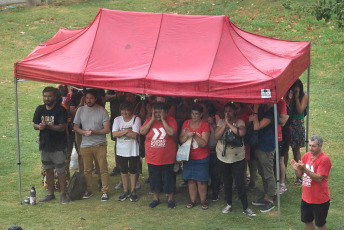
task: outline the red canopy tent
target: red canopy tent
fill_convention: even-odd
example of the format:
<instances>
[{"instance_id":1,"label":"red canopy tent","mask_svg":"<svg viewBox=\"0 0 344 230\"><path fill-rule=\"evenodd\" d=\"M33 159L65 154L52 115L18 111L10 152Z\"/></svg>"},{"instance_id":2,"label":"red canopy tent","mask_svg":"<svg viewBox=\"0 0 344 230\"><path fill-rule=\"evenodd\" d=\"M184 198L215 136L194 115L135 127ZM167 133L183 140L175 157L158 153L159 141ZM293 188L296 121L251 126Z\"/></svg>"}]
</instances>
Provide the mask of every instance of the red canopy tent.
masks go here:
<instances>
[{"instance_id":1,"label":"red canopy tent","mask_svg":"<svg viewBox=\"0 0 344 230\"><path fill-rule=\"evenodd\" d=\"M20 202L21 203L20 155L17 90L17 80L21 79L107 89L143 94L221 99L250 103L275 103L275 114L277 110L276 103L310 64L310 41L287 41L274 39L250 33L242 30L234 25L227 16L199 16L128 12L100 9L94 21L87 27L75 30L61 29L49 40L38 46L23 60L15 63L15 84L17 128L17 147L19 178ZM277 147L277 116L275 116L275 141ZM278 158L275 163L278 169ZM309 119L307 115L307 128Z\"/></svg>"},{"instance_id":2,"label":"red canopy tent","mask_svg":"<svg viewBox=\"0 0 344 230\"><path fill-rule=\"evenodd\" d=\"M87 27L75 30L60 29L52 38L34 49L24 60L15 63L15 77L22 79L108 89L144 94L196 97L205 97L227 99L240 102L276 103L293 83L310 64L310 42L306 41L297 42L280 40L269 38L243 31L234 25L227 16L198 16L129 12L100 9L94 21Z\"/></svg>"}]
</instances>

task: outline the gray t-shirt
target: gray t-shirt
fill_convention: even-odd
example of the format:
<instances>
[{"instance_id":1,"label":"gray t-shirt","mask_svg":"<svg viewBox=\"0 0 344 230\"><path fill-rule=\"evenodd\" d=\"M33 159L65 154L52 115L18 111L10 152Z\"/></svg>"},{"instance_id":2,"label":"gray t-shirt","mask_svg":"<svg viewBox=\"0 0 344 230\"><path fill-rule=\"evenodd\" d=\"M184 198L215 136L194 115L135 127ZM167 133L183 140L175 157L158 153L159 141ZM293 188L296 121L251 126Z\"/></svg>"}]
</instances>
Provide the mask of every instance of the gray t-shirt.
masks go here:
<instances>
[{"instance_id":1,"label":"gray t-shirt","mask_svg":"<svg viewBox=\"0 0 344 230\"><path fill-rule=\"evenodd\" d=\"M104 128L103 123L109 121L109 116L107 110L100 106L96 105L95 106L91 108L86 105L84 106L83 106L78 109L74 119L74 124L82 125L80 126L84 130L88 130L90 129L95 130L99 130ZM93 134L90 136L82 136L82 140L81 145L82 148L87 147L94 146L105 142L106 144L106 135Z\"/></svg>"}]
</instances>

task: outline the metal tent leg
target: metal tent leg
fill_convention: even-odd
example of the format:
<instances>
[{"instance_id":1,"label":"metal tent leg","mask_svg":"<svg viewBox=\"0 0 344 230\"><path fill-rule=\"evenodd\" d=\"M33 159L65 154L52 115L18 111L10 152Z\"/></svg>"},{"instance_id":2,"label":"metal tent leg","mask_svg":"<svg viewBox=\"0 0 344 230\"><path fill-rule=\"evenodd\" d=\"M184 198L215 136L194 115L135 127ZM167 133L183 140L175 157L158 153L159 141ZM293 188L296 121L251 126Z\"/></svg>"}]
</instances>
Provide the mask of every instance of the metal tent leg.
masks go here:
<instances>
[{"instance_id":1,"label":"metal tent leg","mask_svg":"<svg viewBox=\"0 0 344 230\"><path fill-rule=\"evenodd\" d=\"M19 125L18 108L18 102L17 87L18 79L16 78L14 78L14 82L15 100L15 106L16 124L16 130L17 148L17 156L18 174L19 192L19 203L22 204L21 187L21 170L20 165L21 167L20 154L20 147L19 130Z\"/></svg>"},{"instance_id":2,"label":"metal tent leg","mask_svg":"<svg viewBox=\"0 0 344 230\"><path fill-rule=\"evenodd\" d=\"M277 190L277 194L278 212L278 220L281 221L280 216L280 195L279 191L280 183L280 177L279 156L278 139L278 125L277 108L277 104L274 104L274 121L275 131L274 129L275 135L275 143L276 149L275 153L276 165L276 174Z\"/></svg>"}]
</instances>

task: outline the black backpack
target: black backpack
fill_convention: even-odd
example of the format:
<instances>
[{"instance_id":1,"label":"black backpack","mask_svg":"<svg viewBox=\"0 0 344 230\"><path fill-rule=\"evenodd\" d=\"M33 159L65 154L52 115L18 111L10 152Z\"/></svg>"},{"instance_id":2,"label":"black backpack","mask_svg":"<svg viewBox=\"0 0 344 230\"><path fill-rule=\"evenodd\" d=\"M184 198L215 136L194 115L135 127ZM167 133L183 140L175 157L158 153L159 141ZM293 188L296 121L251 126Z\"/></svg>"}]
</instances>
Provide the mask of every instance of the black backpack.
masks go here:
<instances>
[{"instance_id":1,"label":"black backpack","mask_svg":"<svg viewBox=\"0 0 344 230\"><path fill-rule=\"evenodd\" d=\"M66 193L71 201L78 200L82 199L83 196L86 191L86 182L85 177L82 173L78 172L75 172L70 180L68 184L67 191Z\"/></svg>"}]
</instances>

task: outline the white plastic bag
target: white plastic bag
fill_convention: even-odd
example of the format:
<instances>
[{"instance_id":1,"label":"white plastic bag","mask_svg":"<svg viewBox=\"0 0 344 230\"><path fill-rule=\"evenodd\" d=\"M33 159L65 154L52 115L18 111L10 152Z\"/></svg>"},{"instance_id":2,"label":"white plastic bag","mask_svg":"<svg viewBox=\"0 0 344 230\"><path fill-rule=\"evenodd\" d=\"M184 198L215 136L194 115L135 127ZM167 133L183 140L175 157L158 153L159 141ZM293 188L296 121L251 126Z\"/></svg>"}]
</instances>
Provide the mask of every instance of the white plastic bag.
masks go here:
<instances>
[{"instance_id":1,"label":"white plastic bag","mask_svg":"<svg viewBox=\"0 0 344 230\"><path fill-rule=\"evenodd\" d=\"M70 168L71 170L75 170L78 169L79 165L78 164L78 154L75 148L73 148L71 156L70 164Z\"/></svg>"},{"instance_id":2,"label":"white plastic bag","mask_svg":"<svg viewBox=\"0 0 344 230\"><path fill-rule=\"evenodd\" d=\"M190 137L189 139L180 146L177 152L176 160L179 161L187 161L189 160L189 156L192 140L194 138Z\"/></svg>"}]
</instances>

